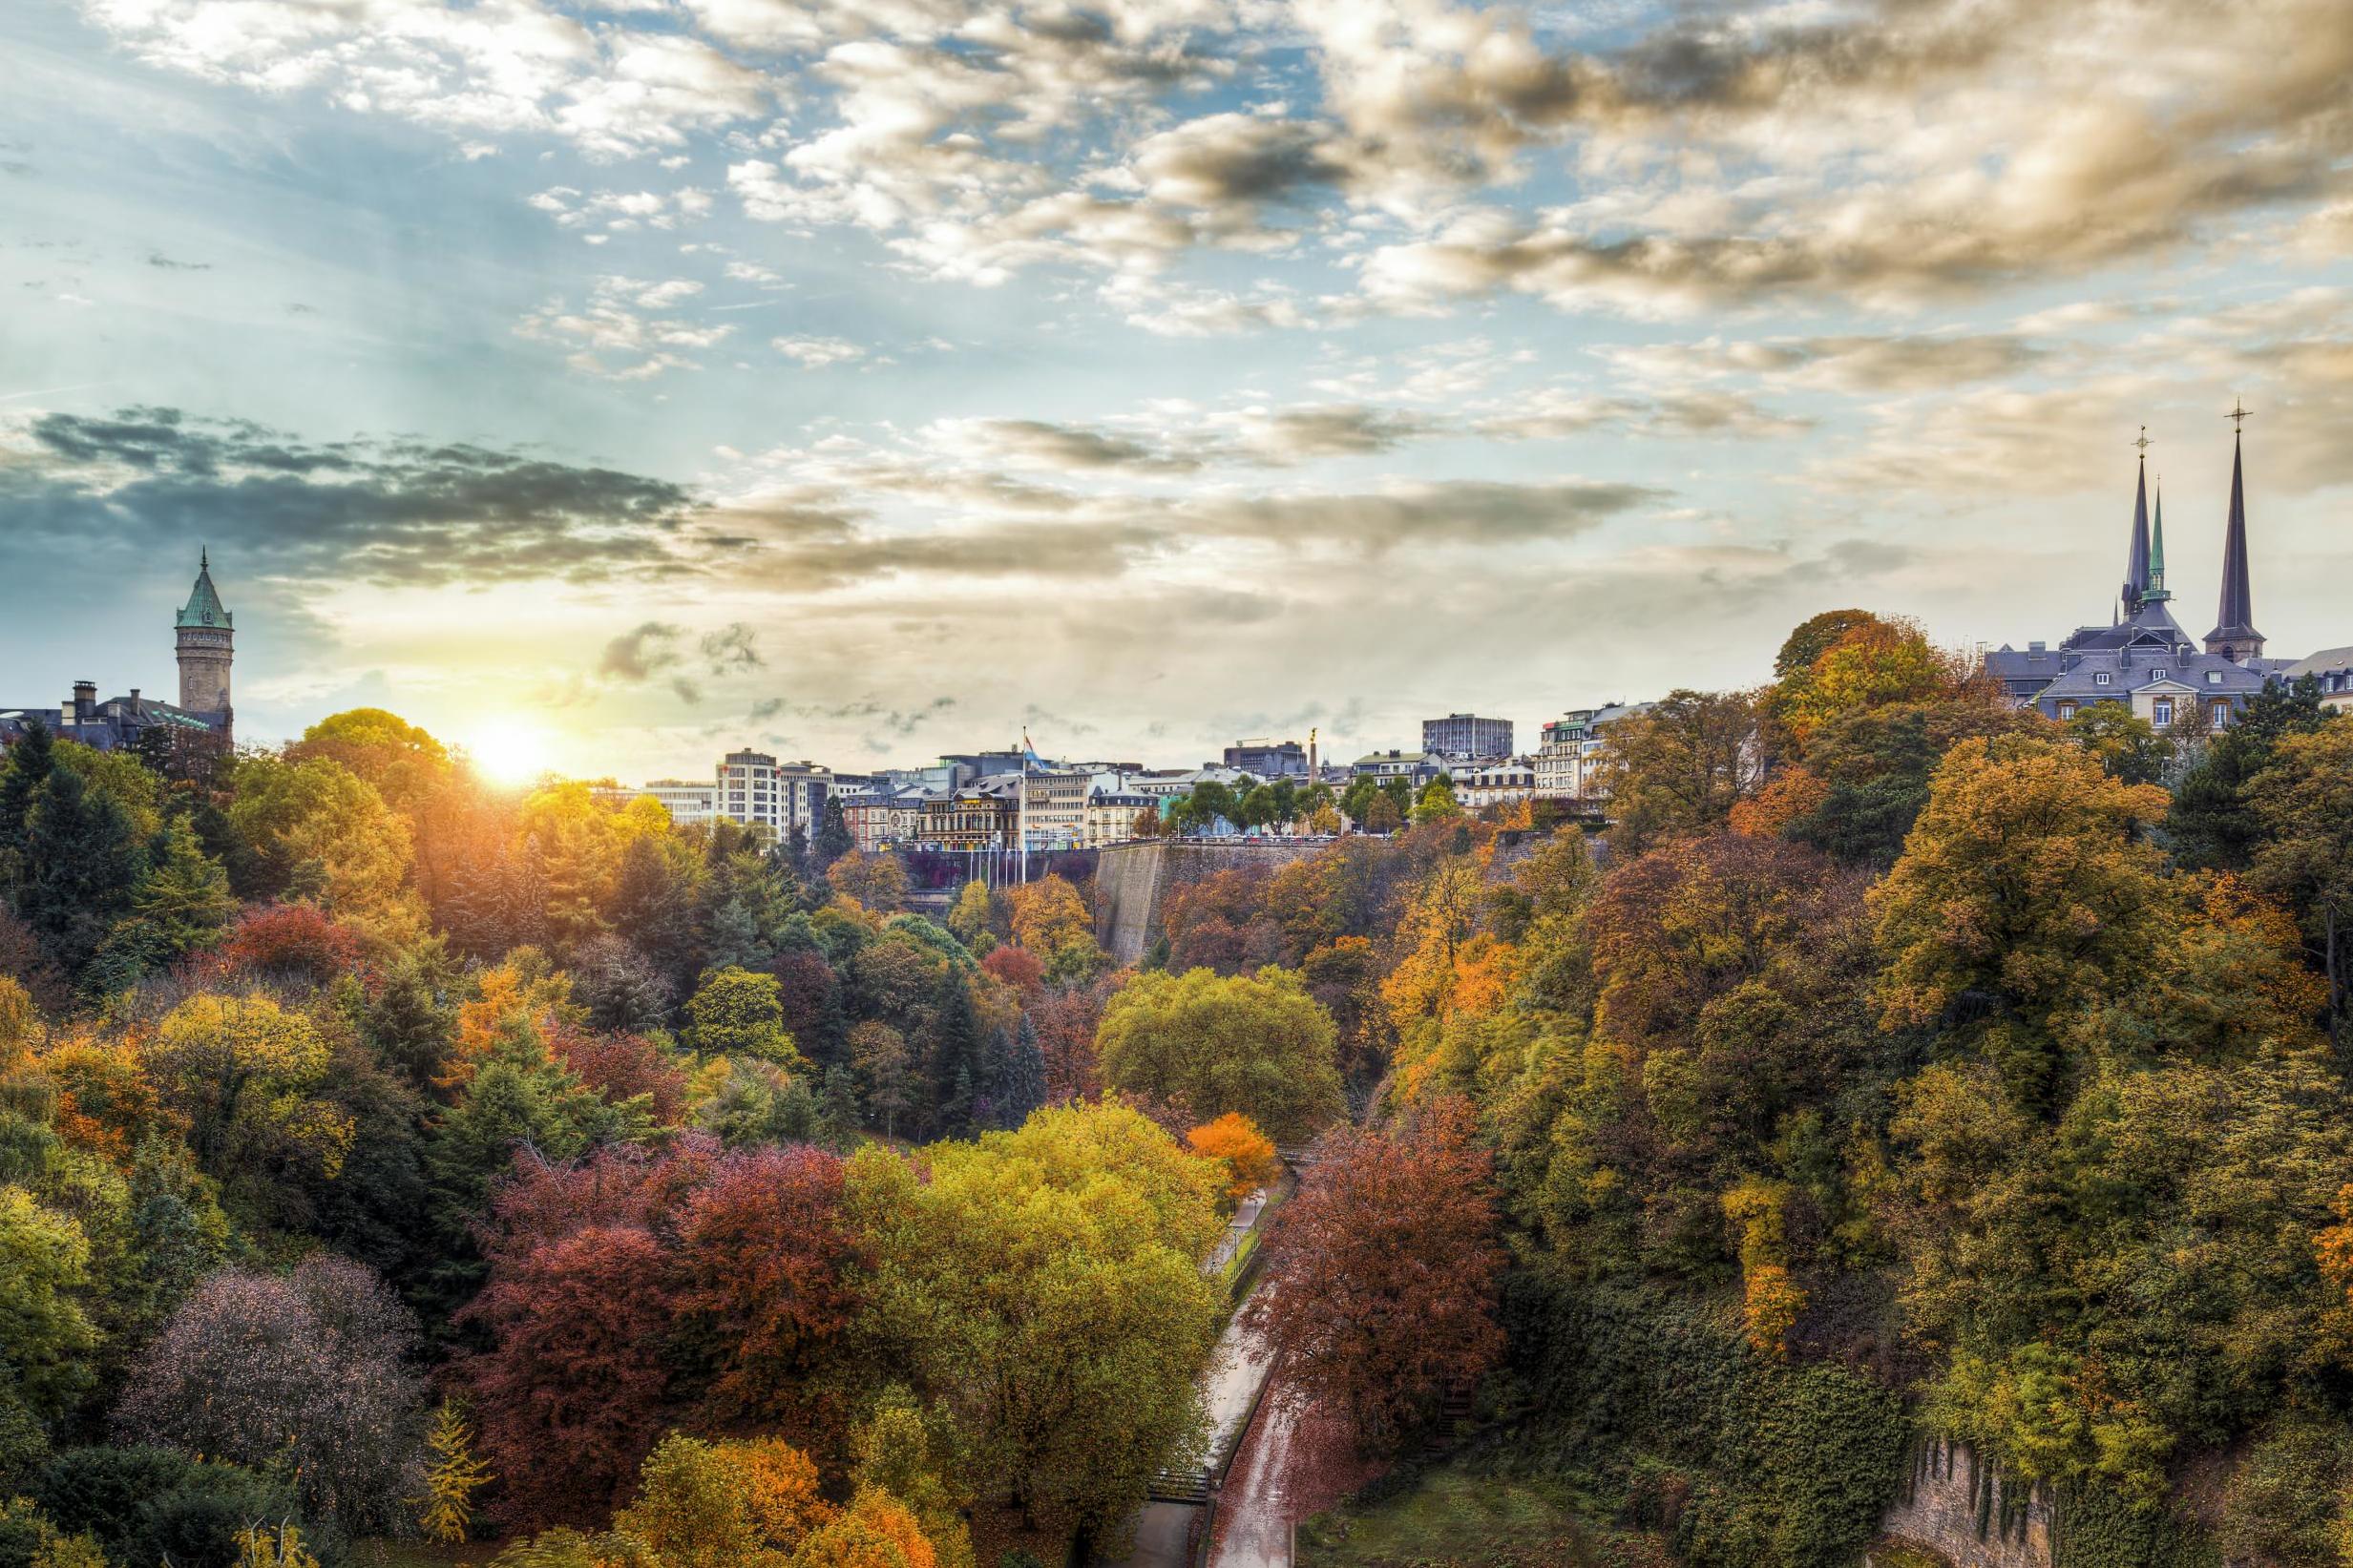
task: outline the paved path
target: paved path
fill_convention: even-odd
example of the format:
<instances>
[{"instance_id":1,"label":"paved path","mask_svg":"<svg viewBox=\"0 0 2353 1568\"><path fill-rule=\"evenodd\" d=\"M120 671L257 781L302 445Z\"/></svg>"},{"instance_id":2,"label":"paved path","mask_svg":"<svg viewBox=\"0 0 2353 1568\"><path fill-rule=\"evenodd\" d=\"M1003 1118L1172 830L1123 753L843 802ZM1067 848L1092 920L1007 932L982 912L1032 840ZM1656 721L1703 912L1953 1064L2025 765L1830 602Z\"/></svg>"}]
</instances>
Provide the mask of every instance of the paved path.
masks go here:
<instances>
[{"instance_id":1,"label":"paved path","mask_svg":"<svg viewBox=\"0 0 2353 1568\"><path fill-rule=\"evenodd\" d=\"M1279 1402L1269 1401L1261 1408L1255 1431L1234 1467L1220 1496L1221 1517L1218 1542L1209 1559L1210 1568L1292 1568L1292 1519L1282 1478L1289 1461L1295 1422L1292 1412Z\"/></svg>"}]
</instances>

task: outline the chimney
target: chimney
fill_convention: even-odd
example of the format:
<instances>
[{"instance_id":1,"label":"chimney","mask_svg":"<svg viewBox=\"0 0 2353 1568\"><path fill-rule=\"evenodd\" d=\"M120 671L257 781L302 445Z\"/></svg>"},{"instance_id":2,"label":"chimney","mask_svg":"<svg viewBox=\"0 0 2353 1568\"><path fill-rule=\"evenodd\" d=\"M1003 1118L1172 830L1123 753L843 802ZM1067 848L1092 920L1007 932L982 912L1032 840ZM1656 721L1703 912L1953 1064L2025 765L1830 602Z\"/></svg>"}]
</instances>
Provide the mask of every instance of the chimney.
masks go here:
<instances>
[{"instance_id":1,"label":"chimney","mask_svg":"<svg viewBox=\"0 0 2353 1568\"><path fill-rule=\"evenodd\" d=\"M129 699L132 704L136 707L138 702L140 695L140 688L129 688Z\"/></svg>"},{"instance_id":2,"label":"chimney","mask_svg":"<svg viewBox=\"0 0 2353 1568\"><path fill-rule=\"evenodd\" d=\"M76 680L73 688L73 704L77 723L87 723L95 715L96 686L93 680Z\"/></svg>"}]
</instances>

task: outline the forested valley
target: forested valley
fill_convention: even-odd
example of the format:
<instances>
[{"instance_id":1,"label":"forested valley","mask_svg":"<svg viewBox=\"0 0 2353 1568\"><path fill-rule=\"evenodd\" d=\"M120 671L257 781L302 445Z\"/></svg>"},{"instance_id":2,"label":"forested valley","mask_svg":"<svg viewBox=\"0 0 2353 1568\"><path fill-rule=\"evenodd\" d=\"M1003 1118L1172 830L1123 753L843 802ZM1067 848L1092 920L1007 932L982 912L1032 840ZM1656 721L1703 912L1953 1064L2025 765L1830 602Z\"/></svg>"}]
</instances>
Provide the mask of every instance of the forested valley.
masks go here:
<instances>
[{"instance_id":1,"label":"forested valley","mask_svg":"<svg viewBox=\"0 0 2353 1568\"><path fill-rule=\"evenodd\" d=\"M1610 730L1606 810L1464 809L1435 786L1398 826L1177 889L1144 963L1119 969L1098 944L1086 882L1049 874L916 911L903 865L828 830L784 844L729 824L682 829L649 798L611 805L579 782L495 790L427 732L368 708L201 770L30 734L0 772L0 1568L219 1568L494 1560L511 1568L1045 1568L1082 1550L1111 1562L1152 1478L1203 1448L1198 1382L1233 1300L1213 1253L1238 1202L1278 1185L1252 1307L1278 1359L1273 1394L1324 1435L1287 1484L1316 1508L1364 1509L1441 1471L1463 1489L1540 1484L1569 1512L1585 1560L1782 1568L1859 1562L1924 1462L1964 1447L1991 1537L2039 1507L2055 1568L2353 1562L2353 1127L2343 932L2353 925L2353 728L2307 690L2269 690L2226 729L2158 729L2109 703L2061 725L2015 709L1911 625L1845 610L1797 627L1755 691L1676 694Z\"/></svg>"}]
</instances>

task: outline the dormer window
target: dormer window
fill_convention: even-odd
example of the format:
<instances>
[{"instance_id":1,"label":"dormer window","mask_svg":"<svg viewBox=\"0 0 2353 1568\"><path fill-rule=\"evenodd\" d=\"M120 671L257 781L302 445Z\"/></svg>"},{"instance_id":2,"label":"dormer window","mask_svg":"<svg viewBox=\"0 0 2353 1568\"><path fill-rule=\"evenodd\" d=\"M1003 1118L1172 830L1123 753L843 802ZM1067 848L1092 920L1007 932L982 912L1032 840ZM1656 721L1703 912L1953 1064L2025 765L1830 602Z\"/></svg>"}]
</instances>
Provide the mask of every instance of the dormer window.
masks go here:
<instances>
[{"instance_id":1,"label":"dormer window","mask_svg":"<svg viewBox=\"0 0 2353 1568\"><path fill-rule=\"evenodd\" d=\"M2153 671L2153 676L2155 680L2166 680L2169 677L2169 671L2163 668L2157 668Z\"/></svg>"},{"instance_id":2,"label":"dormer window","mask_svg":"<svg viewBox=\"0 0 2353 1568\"><path fill-rule=\"evenodd\" d=\"M2105 686L2111 684L2111 675L2107 672L2097 672L2094 676L2095 684Z\"/></svg>"},{"instance_id":3,"label":"dormer window","mask_svg":"<svg viewBox=\"0 0 2353 1568\"><path fill-rule=\"evenodd\" d=\"M2219 685L2222 681L2222 674L2218 671L2207 671L2206 676L2206 682L2210 685Z\"/></svg>"}]
</instances>

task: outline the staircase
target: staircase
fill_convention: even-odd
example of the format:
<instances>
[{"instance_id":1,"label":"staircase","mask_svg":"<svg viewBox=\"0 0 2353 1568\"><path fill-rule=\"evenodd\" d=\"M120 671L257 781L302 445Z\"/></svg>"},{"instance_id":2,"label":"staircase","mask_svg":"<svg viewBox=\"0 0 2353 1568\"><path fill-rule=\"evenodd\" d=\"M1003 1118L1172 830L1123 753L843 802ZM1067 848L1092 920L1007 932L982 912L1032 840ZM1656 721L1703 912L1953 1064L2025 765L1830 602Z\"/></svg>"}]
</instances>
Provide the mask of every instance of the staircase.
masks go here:
<instances>
[{"instance_id":1,"label":"staircase","mask_svg":"<svg viewBox=\"0 0 2353 1568\"><path fill-rule=\"evenodd\" d=\"M1201 1505L1208 1501L1212 1489L1211 1472L1206 1467L1196 1469L1164 1470L1155 1473L1146 1495L1151 1501Z\"/></svg>"}]
</instances>

